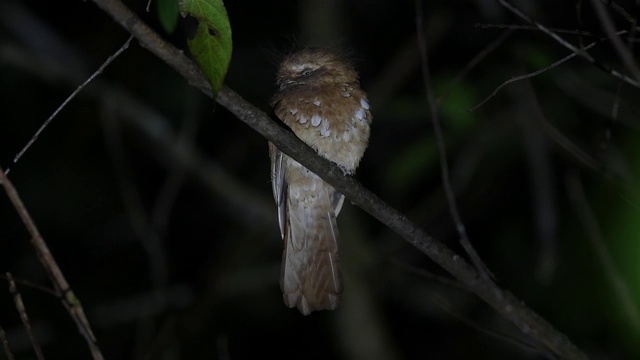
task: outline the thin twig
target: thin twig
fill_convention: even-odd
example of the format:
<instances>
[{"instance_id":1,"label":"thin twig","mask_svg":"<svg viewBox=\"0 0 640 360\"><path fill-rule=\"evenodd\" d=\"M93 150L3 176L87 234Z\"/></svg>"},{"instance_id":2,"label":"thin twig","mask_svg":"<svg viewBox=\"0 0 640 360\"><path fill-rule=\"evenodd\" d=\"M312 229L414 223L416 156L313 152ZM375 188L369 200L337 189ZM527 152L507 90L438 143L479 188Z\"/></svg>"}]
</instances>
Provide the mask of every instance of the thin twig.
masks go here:
<instances>
[{"instance_id":1,"label":"thin twig","mask_svg":"<svg viewBox=\"0 0 640 360\"><path fill-rule=\"evenodd\" d=\"M617 71L609 68L596 60L583 49L579 49L559 36L559 35L543 25L535 21L504 0L496 0L502 5L516 15L526 21L534 25L561 45L575 53L609 74L635 87L640 89L640 81L632 79Z\"/></svg>"},{"instance_id":2,"label":"thin twig","mask_svg":"<svg viewBox=\"0 0 640 360\"><path fill-rule=\"evenodd\" d=\"M476 23L475 27L482 29L498 29L521 30L538 31L542 31L541 29L535 26L528 25L512 24L496 24L480 23ZM549 30L559 34L576 35L580 37L584 36L593 37L598 36L588 31L582 30L573 30L558 28L548 28ZM581 25L582 24L580 15L578 18L578 24ZM630 36L629 41L636 42L637 40L631 37ZM618 35L625 35L623 33L618 32ZM638 29L634 24L633 29ZM579 2L576 4L580 4L580 0Z\"/></svg>"},{"instance_id":3,"label":"thin twig","mask_svg":"<svg viewBox=\"0 0 640 360\"><path fill-rule=\"evenodd\" d=\"M591 2L603 28L613 47L633 77L638 81L640 81L640 69L635 61L631 52L623 43L617 34L612 20L604 6L599 0L591 0Z\"/></svg>"},{"instance_id":4,"label":"thin twig","mask_svg":"<svg viewBox=\"0 0 640 360\"><path fill-rule=\"evenodd\" d=\"M494 28L499 29L520 30L541 31L540 29L534 26L527 25L513 24L496 24L476 23L475 27L483 29L489 29ZM550 28L550 30L559 33L571 35L596 36L587 31Z\"/></svg>"},{"instance_id":5,"label":"thin twig","mask_svg":"<svg viewBox=\"0 0 640 360\"><path fill-rule=\"evenodd\" d=\"M29 337L37 358L40 360L44 360L45 358L40 345L35 336L33 332L29 318L24 304L20 293L17 289L16 285L10 272L5 273L9 283L9 291L12 295L18 312L21 320Z\"/></svg>"},{"instance_id":6,"label":"thin twig","mask_svg":"<svg viewBox=\"0 0 640 360\"><path fill-rule=\"evenodd\" d=\"M27 143L17 154L13 159L13 163L16 164L23 155L38 138L39 136L58 114L78 93L95 78L103 72L106 67L128 48L133 36L130 36L121 48L112 55L88 78L79 86L71 94L53 113L40 127ZM11 168L7 168L5 173L8 175Z\"/></svg>"},{"instance_id":7,"label":"thin twig","mask_svg":"<svg viewBox=\"0 0 640 360\"><path fill-rule=\"evenodd\" d=\"M587 153L571 140L552 124L542 118L541 125L544 132L562 148L569 153L574 156L577 160L588 168L595 172L603 172L603 165L596 159Z\"/></svg>"},{"instance_id":8,"label":"thin twig","mask_svg":"<svg viewBox=\"0 0 640 360\"><path fill-rule=\"evenodd\" d=\"M558 265L558 247L557 242L558 220L558 213L554 177L554 169L550 152L550 144L542 128L542 124L548 123L530 80L526 81L519 91L511 91L515 113L522 113L515 117L522 130L522 141L530 169L529 174L531 180L530 191L533 217L535 225L538 250L536 271L538 278L546 284L552 277Z\"/></svg>"},{"instance_id":9,"label":"thin twig","mask_svg":"<svg viewBox=\"0 0 640 360\"><path fill-rule=\"evenodd\" d=\"M580 30L583 26L582 13L583 6L582 8L583 2L583 0L577 0L576 3L576 16L577 24ZM584 48L584 42L583 33L579 31L578 36L578 43L580 47L580 48ZM556 33L560 33L558 31L554 30Z\"/></svg>"},{"instance_id":10,"label":"thin twig","mask_svg":"<svg viewBox=\"0 0 640 360\"><path fill-rule=\"evenodd\" d=\"M506 40L513 32L512 30L505 31L496 39L490 44L482 49L477 55L468 62L465 66L455 77L449 84L447 89L443 93L437 100L437 105L440 106L444 100L453 90L475 66L479 64L482 60L492 52Z\"/></svg>"},{"instance_id":11,"label":"thin twig","mask_svg":"<svg viewBox=\"0 0 640 360\"><path fill-rule=\"evenodd\" d=\"M43 285L37 284L33 282L27 280L14 278L13 280L17 284L23 285L30 288L45 292L52 296L59 297L58 293L55 290ZM8 281L8 277L4 275L0 274L0 279L3 279Z\"/></svg>"},{"instance_id":12,"label":"thin twig","mask_svg":"<svg viewBox=\"0 0 640 360\"><path fill-rule=\"evenodd\" d=\"M152 222L149 215L143 203L139 189L133 181L128 164L117 112L117 97L109 97L104 105L102 120L104 133L103 134L110 158L115 170L120 195L125 207L126 213L130 223L146 255L151 284L154 289L161 290L166 287L169 279L168 275L167 256L162 237ZM147 317L139 320L134 343L133 358L143 358L147 346L145 338L154 332L156 318ZM160 291L156 291L147 301L147 306L154 306L164 301L164 294Z\"/></svg>"},{"instance_id":13,"label":"thin twig","mask_svg":"<svg viewBox=\"0 0 640 360\"><path fill-rule=\"evenodd\" d=\"M606 135L606 139L607 143L610 142L611 138L610 128L611 124L615 122L618 118L620 104L621 100L622 82L619 82L617 87L612 106L610 119L609 130Z\"/></svg>"},{"instance_id":14,"label":"thin twig","mask_svg":"<svg viewBox=\"0 0 640 360\"><path fill-rule=\"evenodd\" d=\"M166 286L168 278L167 256L161 239L150 220L149 215L144 207L140 192L136 186L131 180L130 170L127 164L119 122L117 118L116 96L112 96L105 105L102 116L105 141L110 158L115 170L120 194L129 220L147 256L150 277L152 285L157 288Z\"/></svg>"},{"instance_id":15,"label":"thin twig","mask_svg":"<svg viewBox=\"0 0 640 360\"><path fill-rule=\"evenodd\" d=\"M7 357L7 360L15 360L15 357L14 357L12 352L5 332L1 325L0 327L0 340L2 343L4 352Z\"/></svg>"},{"instance_id":16,"label":"thin twig","mask_svg":"<svg viewBox=\"0 0 640 360\"><path fill-rule=\"evenodd\" d=\"M492 284L485 283L476 270L458 255L443 244L433 239L421 228L409 220L401 213L388 205L354 179L346 176L336 165L318 155L314 150L307 146L291 132L280 126L262 111L242 98L227 86L223 86L216 99L217 102L262 136L276 145L279 149L328 182L355 204L365 210L445 269L503 316L517 325L520 330L536 338L556 354L566 359L587 359L586 355L563 334L510 293ZM137 38L142 45L178 72L192 85L211 97L212 93L210 86L196 65L180 51L165 41L143 22L119 0L92 0L118 23Z\"/></svg>"},{"instance_id":17,"label":"thin twig","mask_svg":"<svg viewBox=\"0 0 640 360\"><path fill-rule=\"evenodd\" d=\"M500 29L521 30L538 31L542 31L541 29L535 26L515 24L498 24L476 23L475 26L482 29L493 29L491 28ZM559 34L576 35L581 39L583 36L595 37L598 36L588 31L580 30L573 30L557 28L548 28L549 30ZM582 23L580 9L581 0L577 2L578 14L577 18L578 20L578 24L580 27ZM633 22L632 25L632 30L640 30ZM638 40L630 36L629 39L630 42L637 42ZM624 33L617 32L618 35L624 35ZM582 42L580 42L582 48Z\"/></svg>"},{"instance_id":18,"label":"thin twig","mask_svg":"<svg viewBox=\"0 0 640 360\"><path fill-rule=\"evenodd\" d=\"M168 167L168 174L156 198L151 217L152 221L161 239L166 232L169 217L173 206L186 180L188 173L185 168L174 163L173 165ZM183 117L182 126L177 135L176 144L177 147L186 147L193 146L199 125L198 115L202 101L200 96L189 96L190 101L185 106L185 113ZM190 89L194 92L196 90Z\"/></svg>"},{"instance_id":19,"label":"thin twig","mask_svg":"<svg viewBox=\"0 0 640 360\"><path fill-rule=\"evenodd\" d=\"M416 0L416 23L418 47L422 62L422 69L423 79L427 94L427 100L431 113L431 120L437 145L443 186L448 203L448 208L458 234L460 238L460 242L479 272L487 283L491 283L493 275L481 259L473 247L468 237L465 226L460 215L457 205L454 191L451 185L446 147L442 130L439 118L439 114L428 64L428 59L426 39L422 31L423 27L422 0Z\"/></svg>"},{"instance_id":20,"label":"thin twig","mask_svg":"<svg viewBox=\"0 0 640 360\"><path fill-rule=\"evenodd\" d=\"M484 334L513 344L520 347L525 350L531 351L539 354L540 353L547 354L548 350L538 345L528 343L521 339L509 334L490 329L474 321L463 316L452 309L443 298L438 296L434 298L434 303L441 308L441 309L466 325Z\"/></svg>"},{"instance_id":21,"label":"thin twig","mask_svg":"<svg viewBox=\"0 0 640 360\"><path fill-rule=\"evenodd\" d=\"M10 200L31 236L31 242L35 249L38 257L54 285L57 293L69 313L76 323L80 332L84 337L88 345L94 359L103 359L102 353L97 345L96 339L79 300L75 295L71 289L56 261L23 203L17 191L0 166L0 180Z\"/></svg>"},{"instance_id":22,"label":"thin twig","mask_svg":"<svg viewBox=\"0 0 640 360\"><path fill-rule=\"evenodd\" d=\"M612 105L611 116L610 115L608 126L605 131L605 139L602 148L603 151L607 150L611 142L611 129L618 118L619 109L621 100L621 95L623 87L623 83L619 81L613 103ZM635 37L638 30L637 26L635 17L631 23L631 27L627 43L629 53L633 51Z\"/></svg>"},{"instance_id":23,"label":"thin twig","mask_svg":"<svg viewBox=\"0 0 640 360\"><path fill-rule=\"evenodd\" d=\"M577 170L567 174L565 181L567 192L572 203L577 216L582 223L585 229L585 233L590 242L605 273L611 285L635 332L636 336L640 335L640 311L629 286L622 275L618 270L612 257L605 243L597 218L592 209L586 197L581 179Z\"/></svg>"},{"instance_id":24,"label":"thin twig","mask_svg":"<svg viewBox=\"0 0 640 360\"><path fill-rule=\"evenodd\" d=\"M634 17L629 14L624 7L623 7L616 2L611 0L599 0L603 3L610 6L615 10L622 16L631 24L633 25L635 30L640 30L640 27L637 26L638 20Z\"/></svg>"},{"instance_id":25,"label":"thin twig","mask_svg":"<svg viewBox=\"0 0 640 360\"><path fill-rule=\"evenodd\" d=\"M578 53L574 52L563 58L545 67L530 73L525 74L513 77L500 85L486 98L478 104L467 111L472 112L483 105L496 95L502 88L511 83L522 80L531 78L543 73L554 68L578 55ZM582 50L588 50L594 46L599 42L593 42Z\"/></svg>"},{"instance_id":26,"label":"thin twig","mask_svg":"<svg viewBox=\"0 0 640 360\"><path fill-rule=\"evenodd\" d=\"M405 271L409 273L414 274L439 283L445 286L462 290L469 292L471 292L465 285L454 279L440 275L438 275L424 269L419 268L397 260L393 260L392 263Z\"/></svg>"}]
</instances>

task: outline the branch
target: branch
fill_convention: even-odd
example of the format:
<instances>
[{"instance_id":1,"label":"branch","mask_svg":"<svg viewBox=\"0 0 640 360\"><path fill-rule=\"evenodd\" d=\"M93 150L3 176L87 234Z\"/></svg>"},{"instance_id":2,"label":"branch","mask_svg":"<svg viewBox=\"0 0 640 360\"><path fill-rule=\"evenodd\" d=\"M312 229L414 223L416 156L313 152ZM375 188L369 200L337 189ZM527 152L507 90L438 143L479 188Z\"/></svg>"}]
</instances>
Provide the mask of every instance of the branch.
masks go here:
<instances>
[{"instance_id":1,"label":"branch","mask_svg":"<svg viewBox=\"0 0 640 360\"><path fill-rule=\"evenodd\" d=\"M12 161L15 165L28 149L33 145L40 135L48 126L63 108L64 109L69 102L74 99L76 95L80 93L85 87L104 71L105 68L109 65L121 54L128 48L133 37L130 36L123 46L111 56L88 78L79 86L71 94L53 113L40 127L27 143L16 155ZM11 169L7 168L4 174L8 175Z\"/></svg>"},{"instance_id":2,"label":"branch","mask_svg":"<svg viewBox=\"0 0 640 360\"><path fill-rule=\"evenodd\" d=\"M630 49L625 46L616 31L612 20L604 5L598 0L591 0L592 4L597 15L606 34L614 48L631 74L636 80L640 81L640 69L635 61ZM635 29L635 21L632 29Z\"/></svg>"},{"instance_id":3,"label":"branch","mask_svg":"<svg viewBox=\"0 0 640 360\"><path fill-rule=\"evenodd\" d=\"M17 289L15 282L10 272L5 273L9 283L9 292L12 294L16 308L20 316L22 322L28 335L35 353L38 360L44 360L45 358L40 345L35 336L32 330L31 323L28 315L21 295Z\"/></svg>"},{"instance_id":4,"label":"branch","mask_svg":"<svg viewBox=\"0 0 640 360\"><path fill-rule=\"evenodd\" d=\"M579 350L569 339L507 291L501 289L494 284L489 284L484 281L473 267L444 245L430 237L426 232L376 196L351 177L346 177L338 167L318 155L291 132L274 122L263 112L245 100L225 85L218 95L216 101L286 154L293 158L328 182L355 204L376 218L445 269L478 296L515 324L525 333L535 338L556 354L566 359L587 359L586 355ZM191 84L211 97L211 89L199 70L182 52L166 42L118 0L92 0L137 39L141 45L153 53L173 68Z\"/></svg>"},{"instance_id":5,"label":"branch","mask_svg":"<svg viewBox=\"0 0 640 360\"><path fill-rule=\"evenodd\" d=\"M0 342L2 342L3 348L6 356L8 360L15 360L15 358L10 348L6 334L6 333L2 327L0 325Z\"/></svg>"},{"instance_id":6,"label":"branch","mask_svg":"<svg viewBox=\"0 0 640 360\"><path fill-rule=\"evenodd\" d=\"M513 77L499 85L491 94L478 104L468 110L468 111L472 112L474 111L494 97L502 88L511 83L522 80L531 78L535 76L539 75L552 69L571 59L576 56L581 54L578 52L574 52L551 64L533 72ZM585 52L593 47L599 43L604 41L606 39L599 39L580 49L580 51ZM626 29L615 33L615 36L621 35L627 33Z\"/></svg>"},{"instance_id":7,"label":"branch","mask_svg":"<svg viewBox=\"0 0 640 360\"><path fill-rule=\"evenodd\" d=\"M442 129L439 118L438 106L435 97L435 93L429 69L426 38L421 30L423 27L422 0L416 0L416 19L417 39L418 47L421 59L421 67L427 100L431 114L431 121L434 132L438 152L441 171L441 178L447 201L450 214L459 237L459 241L469 256L471 261L474 265L486 283L490 283L493 275L481 259L472 245L468 237L466 229L459 212L454 191L451 185L447 153Z\"/></svg>"},{"instance_id":8,"label":"branch","mask_svg":"<svg viewBox=\"0 0 640 360\"><path fill-rule=\"evenodd\" d=\"M608 68L599 62L594 58L584 49L578 48L570 43L548 28L532 19L504 0L496 0L502 5L510 11L522 19L532 24L560 44L598 67L602 70L636 88L640 89L640 80L630 78L616 70Z\"/></svg>"},{"instance_id":9,"label":"branch","mask_svg":"<svg viewBox=\"0 0 640 360\"><path fill-rule=\"evenodd\" d=\"M554 68L578 55L576 51L567 56L549 65L535 71L523 75L515 76L499 85L493 92L478 104L467 110L472 112L479 108L495 96L502 88L511 83L522 80L529 79L536 76L548 71ZM585 51L595 46L598 42L593 42L581 50Z\"/></svg>"},{"instance_id":10,"label":"branch","mask_svg":"<svg viewBox=\"0 0 640 360\"><path fill-rule=\"evenodd\" d=\"M4 188L6 193L31 236L31 242L35 249L38 257L52 282L58 295L69 313L76 323L80 332L85 338L94 359L99 360L103 359L102 353L98 347L97 342L80 302L71 289L56 261L23 203L17 191L8 178L2 168L0 168L0 182ZM10 281L13 279L7 274Z\"/></svg>"}]
</instances>

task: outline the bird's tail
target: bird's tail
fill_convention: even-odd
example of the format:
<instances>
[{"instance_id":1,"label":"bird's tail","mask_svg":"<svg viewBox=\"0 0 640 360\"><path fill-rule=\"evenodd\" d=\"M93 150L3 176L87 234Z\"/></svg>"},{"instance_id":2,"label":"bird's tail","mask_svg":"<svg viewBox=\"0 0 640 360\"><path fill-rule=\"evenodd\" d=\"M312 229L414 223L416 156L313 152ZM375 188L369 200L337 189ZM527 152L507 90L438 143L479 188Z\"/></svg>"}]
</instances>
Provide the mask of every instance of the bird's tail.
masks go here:
<instances>
[{"instance_id":1,"label":"bird's tail","mask_svg":"<svg viewBox=\"0 0 640 360\"><path fill-rule=\"evenodd\" d=\"M289 185L288 191L286 228L284 232L285 245L281 270L281 286L285 304L290 307L297 307L305 316L315 310L336 309L343 289L342 277L338 257L338 232L336 216L340 209L343 197L322 179L318 178L306 186L295 186Z\"/></svg>"}]
</instances>

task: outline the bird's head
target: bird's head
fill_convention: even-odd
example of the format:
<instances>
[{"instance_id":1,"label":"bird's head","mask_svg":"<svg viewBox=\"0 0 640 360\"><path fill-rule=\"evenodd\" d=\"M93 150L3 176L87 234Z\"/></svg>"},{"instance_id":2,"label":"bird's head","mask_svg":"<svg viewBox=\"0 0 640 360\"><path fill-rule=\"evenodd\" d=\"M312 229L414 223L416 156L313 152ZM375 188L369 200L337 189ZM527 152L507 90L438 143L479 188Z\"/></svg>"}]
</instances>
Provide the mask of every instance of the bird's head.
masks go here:
<instances>
[{"instance_id":1,"label":"bird's head","mask_svg":"<svg viewBox=\"0 0 640 360\"><path fill-rule=\"evenodd\" d=\"M343 55L336 51L328 49L318 48L307 48L289 55L283 60L279 67L277 77L277 84L280 90L298 86L320 86L324 85L352 83L358 81L358 76L350 62Z\"/></svg>"}]
</instances>

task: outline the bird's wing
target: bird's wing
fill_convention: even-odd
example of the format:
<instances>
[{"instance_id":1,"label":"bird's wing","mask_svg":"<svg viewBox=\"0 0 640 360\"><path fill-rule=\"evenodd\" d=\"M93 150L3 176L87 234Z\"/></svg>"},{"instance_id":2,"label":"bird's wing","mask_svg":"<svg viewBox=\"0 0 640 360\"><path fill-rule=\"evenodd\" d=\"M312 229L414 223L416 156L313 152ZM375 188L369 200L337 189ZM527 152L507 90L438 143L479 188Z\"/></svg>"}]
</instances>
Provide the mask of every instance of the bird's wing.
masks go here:
<instances>
[{"instance_id":1,"label":"bird's wing","mask_svg":"<svg viewBox=\"0 0 640 360\"><path fill-rule=\"evenodd\" d=\"M284 162L284 154L273 144L269 142L269 150L271 162L271 178L273 194L278 208L278 219L282 237L284 238L286 222L286 200L287 184L285 179Z\"/></svg>"}]
</instances>

